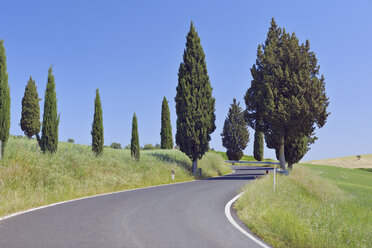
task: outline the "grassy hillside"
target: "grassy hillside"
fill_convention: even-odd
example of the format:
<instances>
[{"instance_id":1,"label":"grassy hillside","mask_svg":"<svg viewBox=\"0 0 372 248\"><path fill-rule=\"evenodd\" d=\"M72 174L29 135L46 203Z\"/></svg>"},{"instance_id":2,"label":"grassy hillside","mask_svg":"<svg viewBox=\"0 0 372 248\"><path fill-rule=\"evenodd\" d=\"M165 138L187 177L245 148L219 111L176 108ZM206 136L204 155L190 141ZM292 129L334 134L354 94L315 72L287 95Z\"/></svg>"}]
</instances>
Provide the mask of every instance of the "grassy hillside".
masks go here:
<instances>
[{"instance_id":1,"label":"grassy hillside","mask_svg":"<svg viewBox=\"0 0 372 248\"><path fill-rule=\"evenodd\" d=\"M141 159L138 163L131 160L130 151L105 148L102 156L97 158L93 154L89 146L64 143L59 143L57 154L52 155L40 153L35 139L29 140L23 138L11 137L7 145L3 160L0 163L0 216L26 209L60 201L91 195L160 184L171 183L171 170L175 170L175 182L188 181L194 179L189 171L191 167L190 159L184 154L176 150L163 150L141 151ZM207 153L199 163L205 177L216 176L229 173L230 169L220 156L216 154Z\"/></svg>"},{"instance_id":2,"label":"grassy hillside","mask_svg":"<svg viewBox=\"0 0 372 248\"><path fill-rule=\"evenodd\" d=\"M341 167L346 168L372 168L372 154L366 154L364 155L359 155L360 157L357 157L358 155L355 156L350 156L334 158L318 160L310 161L304 163L314 164L317 164L333 166Z\"/></svg>"},{"instance_id":3,"label":"grassy hillside","mask_svg":"<svg viewBox=\"0 0 372 248\"><path fill-rule=\"evenodd\" d=\"M235 206L241 219L256 233L275 247L372 247L372 173L366 171L315 165L297 165L289 176L278 176L277 191L273 193L273 178L256 180L244 188L245 193L237 202Z\"/></svg>"}]
</instances>

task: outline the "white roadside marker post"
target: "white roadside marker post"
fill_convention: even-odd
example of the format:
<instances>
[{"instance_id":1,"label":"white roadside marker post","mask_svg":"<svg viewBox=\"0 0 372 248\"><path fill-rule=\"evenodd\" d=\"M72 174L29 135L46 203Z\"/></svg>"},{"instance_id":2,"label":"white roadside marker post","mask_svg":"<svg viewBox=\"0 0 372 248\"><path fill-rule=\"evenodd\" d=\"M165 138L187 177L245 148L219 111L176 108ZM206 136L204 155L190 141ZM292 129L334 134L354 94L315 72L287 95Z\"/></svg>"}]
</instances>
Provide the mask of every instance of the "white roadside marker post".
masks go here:
<instances>
[{"instance_id":1,"label":"white roadside marker post","mask_svg":"<svg viewBox=\"0 0 372 248\"><path fill-rule=\"evenodd\" d=\"M266 178L268 178L268 170L266 170Z\"/></svg>"},{"instance_id":2,"label":"white roadside marker post","mask_svg":"<svg viewBox=\"0 0 372 248\"><path fill-rule=\"evenodd\" d=\"M174 170L172 170L172 180L174 180Z\"/></svg>"},{"instance_id":3,"label":"white roadside marker post","mask_svg":"<svg viewBox=\"0 0 372 248\"><path fill-rule=\"evenodd\" d=\"M276 168L276 164L274 164L274 178L273 176L274 184L273 182L274 188L274 193L275 191L275 180Z\"/></svg>"}]
</instances>

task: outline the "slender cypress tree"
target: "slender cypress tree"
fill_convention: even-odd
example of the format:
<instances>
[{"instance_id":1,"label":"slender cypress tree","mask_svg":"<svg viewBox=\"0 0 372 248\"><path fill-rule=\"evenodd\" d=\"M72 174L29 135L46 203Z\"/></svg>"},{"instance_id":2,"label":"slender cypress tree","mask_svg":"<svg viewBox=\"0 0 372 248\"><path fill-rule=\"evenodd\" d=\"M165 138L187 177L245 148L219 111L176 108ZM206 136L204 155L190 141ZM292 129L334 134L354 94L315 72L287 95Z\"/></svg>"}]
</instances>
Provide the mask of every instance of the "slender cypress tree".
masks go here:
<instances>
[{"instance_id":1,"label":"slender cypress tree","mask_svg":"<svg viewBox=\"0 0 372 248\"><path fill-rule=\"evenodd\" d=\"M249 134L246 122L244 118L244 114L242 109L236 101L236 99L234 98L228 113L227 119L226 117L223 128L223 132L221 133L223 146L227 149L226 154L229 160L233 160L236 161L240 160L243 156L243 151L246 147L249 140Z\"/></svg>"},{"instance_id":2,"label":"slender cypress tree","mask_svg":"<svg viewBox=\"0 0 372 248\"><path fill-rule=\"evenodd\" d=\"M95 154L97 156L101 155L103 151L104 141L103 124L103 120L101 102L100 98L99 91L100 90L96 89L96 94L94 106L94 116L92 125L92 129L91 133L92 137L92 150Z\"/></svg>"},{"instance_id":3,"label":"slender cypress tree","mask_svg":"<svg viewBox=\"0 0 372 248\"><path fill-rule=\"evenodd\" d=\"M53 153L57 151L58 141L58 133L59 117L60 117L57 113L57 101L55 89L55 81L54 77L52 73L52 67L50 67L48 71L48 79L45 94L43 119L42 128L42 136L40 142L40 147L43 152L48 152Z\"/></svg>"},{"instance_id":4,"label":"slender cypress tree","mask_svg":"<svg viewBox=\"0 0 372 248\"><path fill-rule=\"evenodd\" d=\"M263 132L258 130L255 130L254 143L254 152L253 150L254 158L258 161L262 161L263 157Z\"/></svg>"},{"instance_id":5,"label":"slender cypress tree","mask_svg":"<svg viewBox=\"0 0 372 248\"><path fill-rule=\"evenodd\" d=\"M24 131L25 135L30 139L34 135L39 136L40 129L41 125L40 120L40 112L39 101L40 101L35 83L31 76L26 86L24 96L22 99L22 113L20 123L22 131ZM38 140L39 142L39 137Z\"/></svg>"},{"instance_id":6,"label":"slender cypress tree","mask_svg":"<svg viewBox=\"0 0 372 248\"><path fill-rule=\"evenodd\" d=\"M190 29L186 38L186 48L183 55L183 61L180 65L178 75L178 79L177 94L175 98L176 105L177 121L176 143L180 148L193 162L192 170L194 175L196 175L197 169L197 160L202 158L204 154L209 148L210 135L215 129L215 100L212 95L212 88L210 83L205 60L205 55L201 45L200 39L191 21Z\"/></svg>"},{"instance_id":7,"label":"slender cypress tree","mask_svg":"<svg viewBox=\"0 0 372 248\"><path fill-rule=\"evenodd\" d=\"M3 40L0 41L0 160L4 152L6 143L9 137L10 121L10 89L8 83L8 77L6 61L5 49L3 43Z\"/></svg>"},{"instance_id":8,"label":"slender cypress tree","mask_svg":"<svg viewBox=\"0 0 372 248\"><path fill-rule=\"evenodd\" d=\"M170 117L170 113L167 99L164 96L162 103L161 122L161 133L160 131L161 138L161 148L164 149L172 149L173 147L172 129L171 124Z\"/></svg>"},{"instance_id":9,"label":"slender cypress tree","mask_svg":"<svg viewBox=\"0 0 372 248\"><path fill-rule=\"evenodd\" d=\"M131 155L132 159L134 159L138 161L140 158L140 148L138 132L138 127L136 114L134 112L132 123L132 129L131 146Z\"/></svg>"}]
</instances>

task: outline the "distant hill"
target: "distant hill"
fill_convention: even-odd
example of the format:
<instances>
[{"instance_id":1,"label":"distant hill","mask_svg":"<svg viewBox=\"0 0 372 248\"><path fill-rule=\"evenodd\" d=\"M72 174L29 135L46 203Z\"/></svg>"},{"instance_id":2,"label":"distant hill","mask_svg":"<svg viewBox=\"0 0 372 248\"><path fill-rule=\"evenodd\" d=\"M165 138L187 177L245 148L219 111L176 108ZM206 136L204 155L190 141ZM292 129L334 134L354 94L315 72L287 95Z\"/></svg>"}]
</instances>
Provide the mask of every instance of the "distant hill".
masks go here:
<instances>
[{"instance_id":1,"label":"distant hill","mask_svg":"<svg viewBox=\"0 0 372 248\"><path fill-rule=\"evenodd\" d=\"M363 155L360 155L360 158L357 157L357 155L353 156L349 156L343 157L324 159L320 160L315 160L306 162L302 162L304 163L333 166L347 168L372 168L372 154L367 154Z\"/></svg>"}]
</instances>

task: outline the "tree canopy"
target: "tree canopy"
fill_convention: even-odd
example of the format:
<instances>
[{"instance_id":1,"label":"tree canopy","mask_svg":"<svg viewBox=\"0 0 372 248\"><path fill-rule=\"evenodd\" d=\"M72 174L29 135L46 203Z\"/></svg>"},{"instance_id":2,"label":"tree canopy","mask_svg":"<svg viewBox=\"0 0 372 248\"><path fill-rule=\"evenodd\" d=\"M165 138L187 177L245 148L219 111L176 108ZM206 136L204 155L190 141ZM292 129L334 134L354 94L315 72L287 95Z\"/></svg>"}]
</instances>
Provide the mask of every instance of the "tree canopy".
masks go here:
<instances>
[{"instance_id":1,"label":"tree canopy","mask_svg":"<svg viewBox=\"0 0 372 248\"><path fill-rule=\"evenodd\" d=\"M325 92L325 80L322 74L319 78L319 68L315 54L310 49L310 43L307 39L305 44L299 44L299 41L294 33L290 34L278 27L274 19L272 19L267 38L264 44L258 46L256 63L252 67L251 72L253 79L251 85L246 94L247 114L248 118L262 121L262 127L265 132L274 133L278 135L280 160L282 168L286 168L284 152L284 145L291 141L304 137L310 136L314 131L316 126L319 128L323 127L326 122L328 115L327 108L329 104L329 100Z\"/></svg>"},{"instance_id":2,"label":"tree canopy","mask_svg":"<svg viewBox=\"0 0 372 248\"><path fill-rule=\"evenodd\" d=\"M94 115L93 119L91 135L92 135L92 150L95 154L97 156L101 155L103 151L104 143L104 139L103 120L102 109L100 97L98 88L97 90L96 88L96 93L94 105Z\"/></svg>"},{"instance_id":3,"label":"tree canopy","mask_svg":"<svg viewBox=\"0 0 372 248\"><path fill-rule=\"evenodd\" d=\"M58 134L59 116L57 113L57 101L55 89L55 79L52 70L51 66L48 71L48 77L46 89L45 94L43 119L42 128L42 136L40 142L40 147L43 152L48 152L53 153L57 151L58 141Z\"/></svg>"},{"instance_id":4,"label":"tree canopy","mask_svg":"<svg viewBox=\"0 0 372 248\"><path fill-rule=\"evenodd\" d=\"M167 99L164 97L162 102L161 121L161 133L160 131L161 139L161 148L164 149L172 149L173 147L172 127L171 126L170 113Z\"/></svg>"},{"instance_id":5,"label":"tree canopy","mask_svg":"<svg viewBox=\"0 0 372 248\"><path fill-rule=\"evenodd\" d=\"M227 149L226 154L229 160L239 161L243 156L243 151L246 147L249 140L249 134L244 116L243 109L240 107L235 98L234 98L232 103L229 109L228 114L225 120L223 128L223 132L221 133L223 146Z\"/></svg>"},{"instance_id":6,"label":"tree canopy","mask_svg":"<svg viewBox=\"0 0 372 248\"><path fill-rule=\"evenodd\" d=\"M9 137L10 121L10 89L8 83L8 78L5 49L2 39L0 42L0 160L3 155L6 143Z\"/></svg>"},{"instance_id":7,"label":"tree canopy","mask_svg":"<svg viewBox=\"0 0 372 248\"><path fill-rule=\"evenodd\" d=\"M22 130L29 139L34 135L38 135L40 131L41 126L40 117L40 112L39 101L40 101L35 83L31 76L26 86L24 96L22 99L22 109L20 125Z\"/></svg>"}]
</instances>

